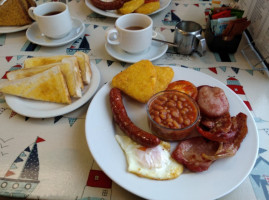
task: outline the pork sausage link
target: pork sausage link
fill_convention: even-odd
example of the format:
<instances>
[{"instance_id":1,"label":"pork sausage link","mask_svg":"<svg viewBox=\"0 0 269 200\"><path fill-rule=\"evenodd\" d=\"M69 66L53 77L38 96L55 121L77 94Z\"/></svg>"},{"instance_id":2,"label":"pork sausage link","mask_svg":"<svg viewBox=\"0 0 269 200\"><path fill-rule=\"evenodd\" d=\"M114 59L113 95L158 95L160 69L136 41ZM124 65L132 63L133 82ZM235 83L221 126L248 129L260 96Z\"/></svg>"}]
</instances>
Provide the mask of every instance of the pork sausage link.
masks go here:
<instances>
[{"instance_id":1,"label":"pork sausage link","mask_svg":"<svg viewBox=\"0 0 269 200\"><path fill-rule=\"evenodd\" d=\"M138 127L132 122L128 116L123 103L121 91L117 88L112 88L110 92L110 103L113 115L113 117L115 121L123 132L127 135L134 141L143 146L148 147L153 147L157 146L160 142L160 139L154 135L144 131Z\"/></svg>"},{"instance_id":2,"label":"pork sausage link","mask_svg":"<svg viewBox=\"0 0 269 200\"><path fill-rule=\"evenodd\" d=\"M229 102L226 96L224 91L221 88L217 87L213 87L205 85L203 86L198 87L198 91L197 102L199 106L202 115L213 118L222 116L225 113L229 111Z\"/></svg>"},{"instance_id":3,"label":"pork sausage link","mask_svg":"<svg viewBox=\"0 0 269 200\"><path fill-rule=\"evenodd\" d=\"M116 10L122 7L125 2L125 0L117 0L106 2L107 1L97 0L91 0L92 4L96 7L102 10Z\"/></svg>"}]
</instances>

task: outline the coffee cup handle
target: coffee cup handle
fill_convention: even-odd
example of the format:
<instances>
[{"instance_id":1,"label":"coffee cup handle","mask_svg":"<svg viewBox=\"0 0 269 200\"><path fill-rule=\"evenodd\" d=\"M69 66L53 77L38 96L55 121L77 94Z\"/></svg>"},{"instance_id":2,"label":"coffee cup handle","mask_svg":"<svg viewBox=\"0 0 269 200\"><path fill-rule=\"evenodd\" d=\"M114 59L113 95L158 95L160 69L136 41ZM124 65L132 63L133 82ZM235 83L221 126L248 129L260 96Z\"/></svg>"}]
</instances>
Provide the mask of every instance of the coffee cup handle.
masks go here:
<instances>
[{"instance_id":1,"label":"coffee cup handle","mask_svg":"<svg viewBox=\"0 0 269 200\"><path fill-rule=\"evenodd\" d=\"M204 38L199 34L197 35L196 36L196 37L199 41L198 46L196 51L197 51L200 56L203 56L205 54L206 50L206 42L205 38Z\"/></svg>"},{"instance_id":2,"label":"coffee cup handle","mask_svg":"<svg viewBox=\"0 0 269 200\"><path fill-rule=\"evenodd\" d=\"M157 38L158 34L157 32L153 30L152 33L152 38Z\"/></svg>"},{"instance_id":3,"label":"coffee cup handle","mask_svg":"<svg viewBox=\"0 0 269 200\"><path fill-rule=\"evenodd\" d=\"M112 29L108 31L106 35L107 42L112 45L119 45L120 43L118 37L118 31L116 29Z\"/></svg>"},{"instance_id":4,"label":"coffee cup handle","mask_svg":"<svg viewBox=\"0 0 269 200\"><path fill-rule=\"evenodd\" d=\"M28 13L30 17L34 20L36 20L35 17L34 12L33 14L35 7L31 7L28 9Z\"/></svg>"}]
</instances>

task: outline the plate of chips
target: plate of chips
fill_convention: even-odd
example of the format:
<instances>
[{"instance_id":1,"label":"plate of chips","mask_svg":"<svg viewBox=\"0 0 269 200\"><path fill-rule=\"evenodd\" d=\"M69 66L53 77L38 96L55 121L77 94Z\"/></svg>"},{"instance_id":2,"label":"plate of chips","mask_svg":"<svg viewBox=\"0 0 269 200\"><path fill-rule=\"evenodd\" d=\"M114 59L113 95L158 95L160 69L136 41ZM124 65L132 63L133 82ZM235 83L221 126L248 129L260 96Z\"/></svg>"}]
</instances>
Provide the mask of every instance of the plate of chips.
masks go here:
<instances>
[{"instance_id":1,"label":"plate of chips","mask_svg":"<svg viewBox=\"0 0 269 200\"><path fill-rule=\"evenodd\" d=\"M113 18L117 18L121 16L123 15L121 14L120 14L116 11L118 10L102 10L96 7L92 4L91 0L85 0L85 2L86 6L92 10L92 11L101 15ZM160 8L156 11L148 15L152 15L157 13L163 10L168 7L171 2L171 0L160 0Z\"/></svg>"}]
</instances>

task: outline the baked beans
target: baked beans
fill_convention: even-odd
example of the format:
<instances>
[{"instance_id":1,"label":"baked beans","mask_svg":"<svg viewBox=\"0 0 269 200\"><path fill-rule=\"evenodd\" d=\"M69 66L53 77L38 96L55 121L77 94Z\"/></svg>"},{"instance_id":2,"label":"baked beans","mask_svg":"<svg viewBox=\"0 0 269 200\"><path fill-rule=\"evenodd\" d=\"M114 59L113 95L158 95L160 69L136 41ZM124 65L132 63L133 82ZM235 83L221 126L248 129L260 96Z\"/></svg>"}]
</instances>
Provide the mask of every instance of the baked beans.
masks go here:
<instances>
[{"instance_id":1,"label":"baked beans","mask_svg":"<svg viewBox=\"0 0 269 200\"><path fill-rule=\"evenodd\" d=\"M200 117L200 113L199 108L194 100L189 96L181 92L177 91L162 91L151 98L148 103L147 107L148 117L150 128L154 134L163 139L168 140L175 140L182 139L187 136L187 133L191 131L196 123L198 122Z\"/></svg>"},{"instance_id":2,"label":"baked beans","mask_svg":"<svg viewBox=\"0 0 269 200\"><path fill-rule=\"evenodd\" d=\"M157 96L151 103L150 107L149 108L149 113L152 119L156 122L162 126L173 129L182 129L190 125L196 120L197 116L197 109L192 101L184 95L181 93L177 92L172 94L166 93L162 94L161 96Z\"/></svg>"}]
</instances>

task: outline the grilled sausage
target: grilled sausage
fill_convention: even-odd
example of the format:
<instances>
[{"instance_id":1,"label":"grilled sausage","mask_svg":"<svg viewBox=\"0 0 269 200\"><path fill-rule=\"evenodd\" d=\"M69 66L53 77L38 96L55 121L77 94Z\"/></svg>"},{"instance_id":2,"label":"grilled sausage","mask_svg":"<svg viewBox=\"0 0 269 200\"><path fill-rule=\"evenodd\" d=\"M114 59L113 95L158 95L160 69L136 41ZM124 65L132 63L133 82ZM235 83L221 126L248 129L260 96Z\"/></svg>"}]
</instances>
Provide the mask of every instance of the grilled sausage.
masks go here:
<instances>
[{"instance_id":1,"label":"grilled sausage","mask_svg":"<svg viewBox=\"0 0 269 200\"><path fill-rule=\"evenodd\" d=\"M122 96L121 91L117 88L112 88L110 92L110 103L113 115L114 120L118 125L123 132L127 135L134 141L146 147L152 147L156 146L160 143L160 139L157 137L149 133L144 131L136 126L130 119L128 116L123 103L122 100Z\"/></svg>"},{"instance_id":2,"label":"grilled sausage","mask_svg":"<svg viewBox=\"0 0 269 200\"><path fill-rule=\"evenodd\" d=\"M218 117L229 111L229 103L227 98L224 92L221 88L217 87L206 86L202 86L198 88L198 91L197 102L200 108L202 115L209 117Z\"/></svg>"},{"instance_id":3,"label":"grilled sausage","mask_svg":"<svg viewBox=\"0 0 269 200\"><path fill-rule=\"evenodd\" d=\"M116 10L122 7L125 2L125 0L117 0L109 1L95 0L91 0L92 4L96 7L102 10Z\"/></svg>"}]
</instances>

